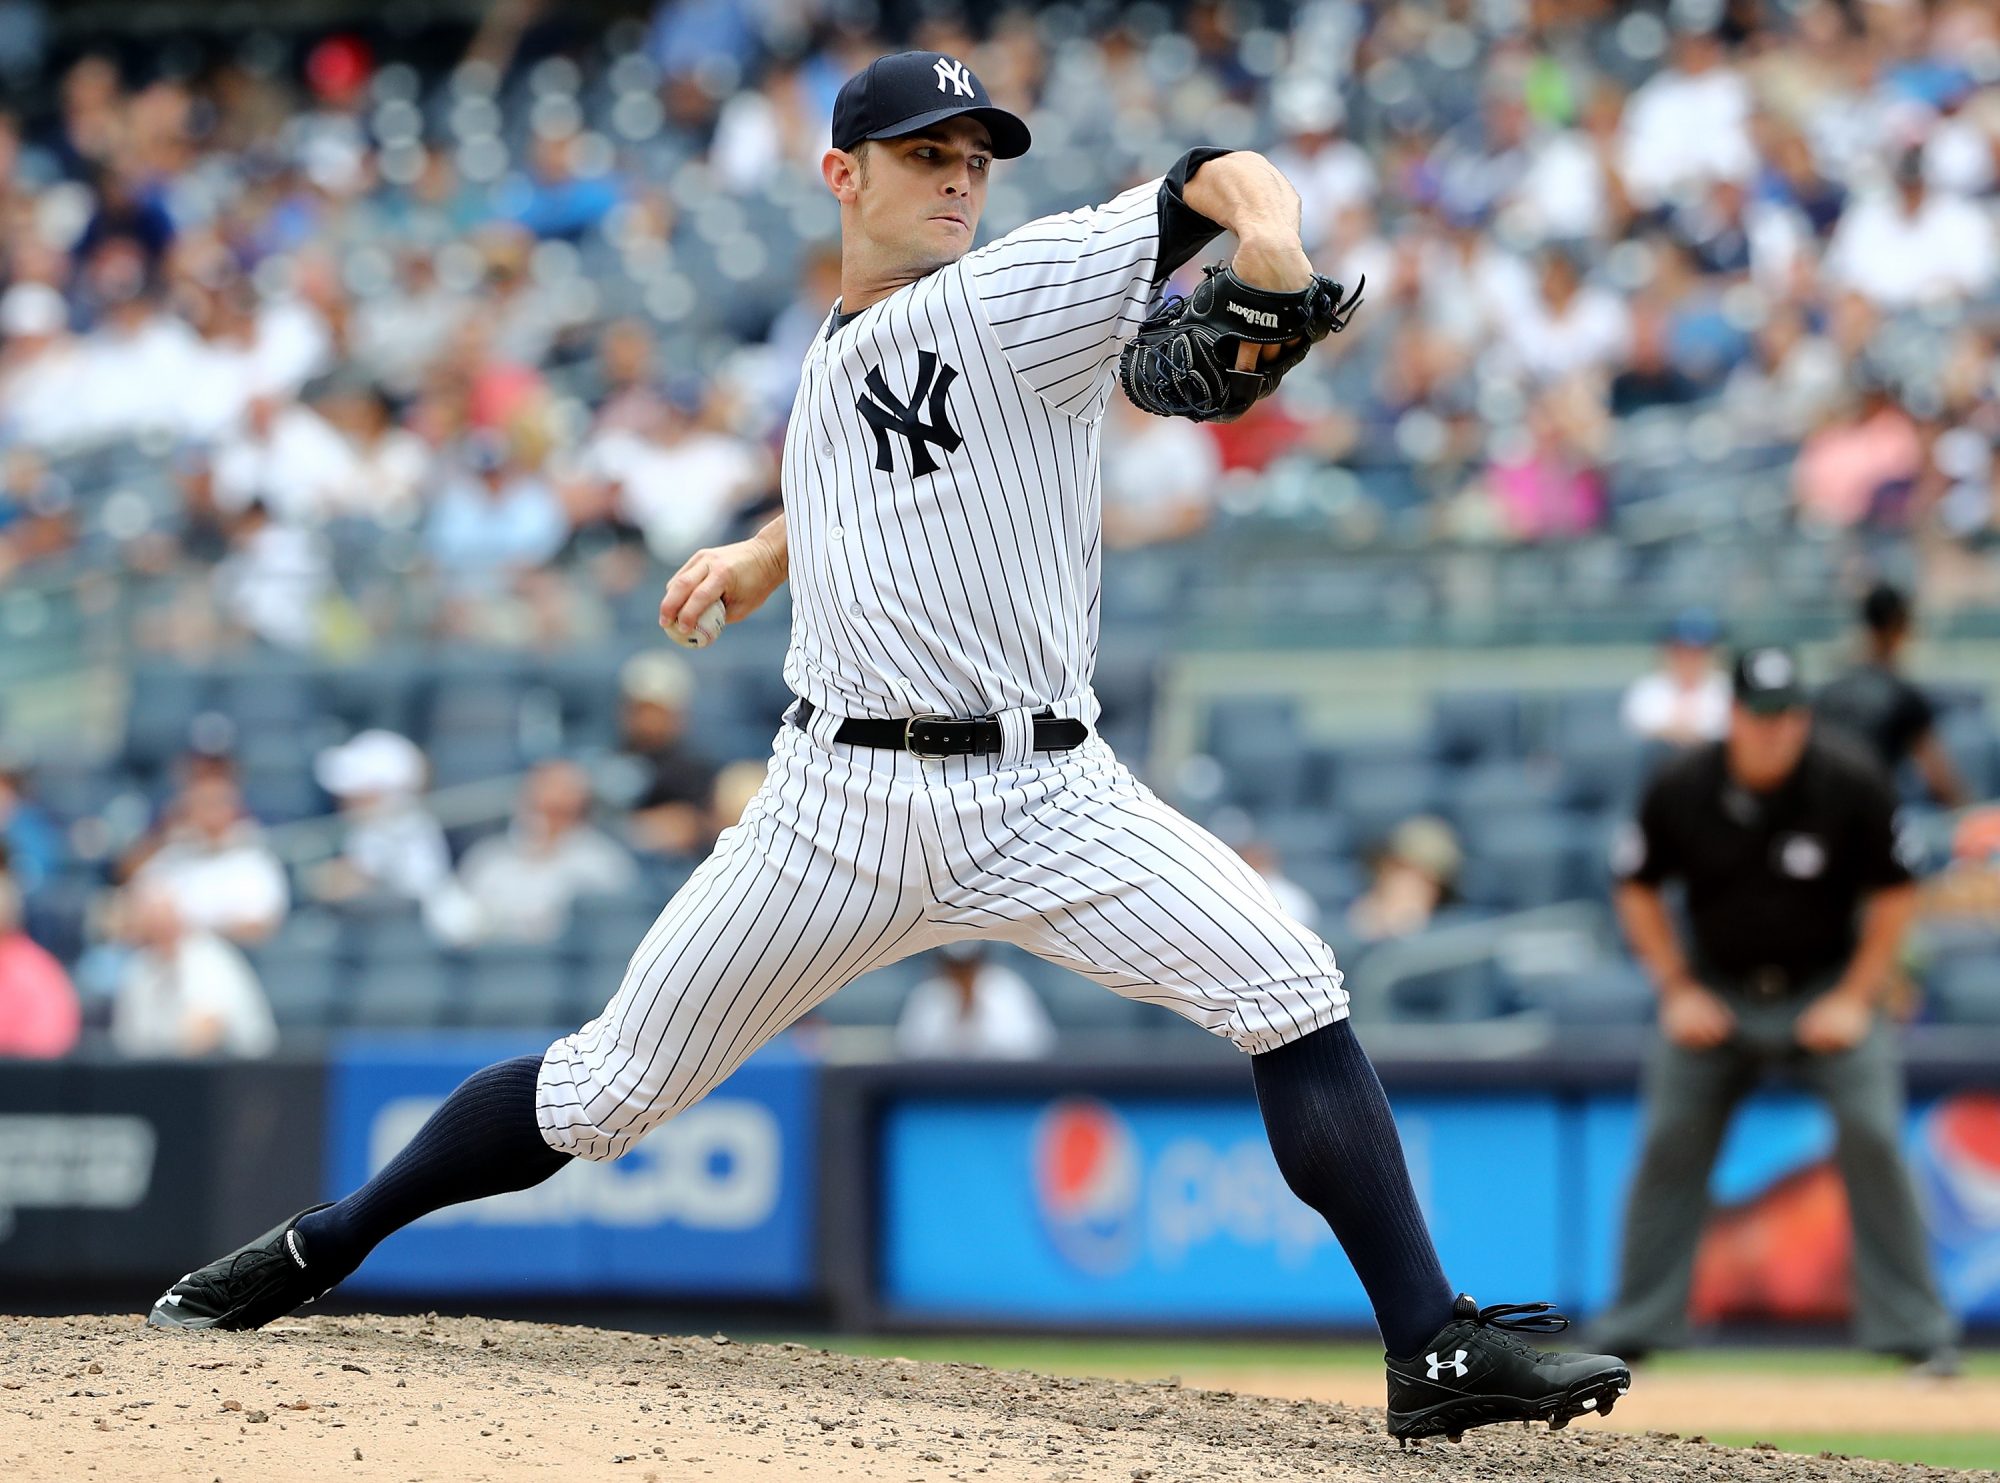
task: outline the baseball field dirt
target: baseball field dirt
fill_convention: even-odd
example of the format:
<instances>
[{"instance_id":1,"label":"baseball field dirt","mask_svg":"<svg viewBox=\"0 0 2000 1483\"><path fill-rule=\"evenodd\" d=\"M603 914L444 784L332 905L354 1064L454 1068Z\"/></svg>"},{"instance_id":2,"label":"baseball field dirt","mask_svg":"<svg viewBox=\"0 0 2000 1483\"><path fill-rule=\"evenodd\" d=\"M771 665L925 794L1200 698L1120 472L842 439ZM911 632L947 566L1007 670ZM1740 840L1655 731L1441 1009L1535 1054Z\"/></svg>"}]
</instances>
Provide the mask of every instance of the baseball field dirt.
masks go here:
<instances>
[{"instance_id":1,"label":"baseball field dirt","mask_svg":"<svg viewBox=\"0 0 2000 1483\"><path fill-rule=\"evenodd\" d=\"M630 1479L635 1483L788 1479L987 1483L1204 1483L1208 1480L1591 1480L1595 1483L1884 1482L1976 1477L1935 1468L1719 1447L1696 1438L1617 1433L1581 1421L1562 1433L1509 1425L1399 1451L1373 1408L1129 1381L1063 1379L973 1366L832 1354L809 1348L472 1319L362 1317L288 1320L250 1335L158 1333L128 1318L0 1318L0 1476L21 1483L344 1480L356 1483Z\"/></svg>"}]
</instances>

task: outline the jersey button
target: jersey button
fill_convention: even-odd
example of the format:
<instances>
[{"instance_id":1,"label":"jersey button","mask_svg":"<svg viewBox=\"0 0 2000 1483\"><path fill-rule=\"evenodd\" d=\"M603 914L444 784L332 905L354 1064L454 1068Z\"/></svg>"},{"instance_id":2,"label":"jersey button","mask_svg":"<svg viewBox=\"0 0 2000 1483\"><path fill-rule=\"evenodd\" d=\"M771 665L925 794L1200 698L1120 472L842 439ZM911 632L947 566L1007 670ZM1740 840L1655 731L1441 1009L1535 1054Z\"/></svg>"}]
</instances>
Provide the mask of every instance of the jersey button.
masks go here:
<instances>
[{"instance_id":1,"label":"jersey button","mask_svg":"<svg viewBox=\"0 0 2000 1483\"><path fill-rule=\"evenodd\" d=\"M844 540L845 533L843 527L835 526L830 529L829 535L831 539L835 541L839 541Z\"/></svg>"},{"instance_id":2,"label":"jersey button","mask_svg":"<svg viewBox=\"0 0 2000 1483\"><path fill-rule=\"evenodd\" d=\"M856 603L851 603L848 608L850 615L857 617L862 616L862 608L860 604Z\"/></svg>"}]
</instances>

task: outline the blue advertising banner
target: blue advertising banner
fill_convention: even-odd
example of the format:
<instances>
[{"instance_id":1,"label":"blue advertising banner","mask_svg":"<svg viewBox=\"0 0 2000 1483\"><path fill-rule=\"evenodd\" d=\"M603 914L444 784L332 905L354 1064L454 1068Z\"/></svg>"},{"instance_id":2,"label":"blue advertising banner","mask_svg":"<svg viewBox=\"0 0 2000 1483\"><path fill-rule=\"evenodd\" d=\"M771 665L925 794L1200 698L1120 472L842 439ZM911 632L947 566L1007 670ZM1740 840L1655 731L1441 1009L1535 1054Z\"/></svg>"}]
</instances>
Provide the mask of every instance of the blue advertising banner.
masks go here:
<instances>
[{"instance_id":1,"label":"blue advertising banner","mask_svg":"<svg viewBox=\"0 0 2000 1483\"><path fill-rule=\"evenodd\" d=\"M914 1098L891 1104L882 1129L882 1300L891 1315L969 1320L1297 1324L1368 1323L1371 1314L1364 1294L1324 1221L1290 1194L1275 1165L1253 1100L1133 1097L1104 1101L1083 1097L986 1099ZM1564 1257L1557 1105L1549 1096L1502 1094L1480 1097L1399 1097L1397 1112L1418 1190L1453 1278L1472 1292L1548 1294Z\"/></svg>"},{"instance_id":2,"label":"blue advertising banner","mask_svg":"<svg viewBox=\"0 0 2000 1483\"><path fill-rule=\"evenodd\" d=\"M613 1293L715 1297L786 1297L806 1294L815 1282L816 1085L813 1065L780 1039L753 1057L708 1098L659 1128L619 1161L577 1161L539 1187L437 1212L389 1239L346 1286L357 1291ZM330 1069L327 1174L330 1197L350 1190L386 1163L465 1075L498 1059L542 1050L547 1042L512 1036L398 1037L350 1037L339 1046Z\"/></svg>"}]
</instances>

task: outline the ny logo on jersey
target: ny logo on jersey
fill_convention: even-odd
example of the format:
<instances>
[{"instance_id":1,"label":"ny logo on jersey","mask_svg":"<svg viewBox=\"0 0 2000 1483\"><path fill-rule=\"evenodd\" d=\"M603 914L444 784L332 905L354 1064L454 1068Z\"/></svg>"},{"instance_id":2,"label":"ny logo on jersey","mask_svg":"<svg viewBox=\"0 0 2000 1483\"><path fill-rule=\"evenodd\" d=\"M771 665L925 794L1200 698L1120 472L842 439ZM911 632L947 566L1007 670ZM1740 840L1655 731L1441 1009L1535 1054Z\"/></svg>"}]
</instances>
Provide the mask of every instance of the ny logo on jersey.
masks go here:
<instances>
[{"instance_id":1,"label":"ny logo on jersey","mask_svg":"<svg viewBox=\"0 0 2000 1483\"><path fill-rule=\"evenodd\" d=\"M1443 1372L1448 1369L1458 1378L1463 1379L1468 1373L1469 1368L1465 1363L1467 1351L1458 1348L1451 1359L1441 1359L1435 1351L1426 1355L1428 1379L1439 1380Z\"/></svg>"},{"instance_id":2,"label":"ny logo on jersey","mask_svg":"<svg viewBox=\"0 0 2000 1483\"><path fill-rule=\"evenodd\" d=\"M857 408L874 430L876 446L875 469L884 472L894 471L890 433L900 434L908 441L912 478L934 473L938 466L929 449L933 444L948 454L960 448L962 438L949 419L945 396L959 373L929 350L919 350L917 375L907 402L895 397L878 367L870 369L865 379L866 394L857 399ZM929 418L926 422L917 410L923 404Z\"/></svg>"},{"instance_id":3,"label":"ny logo on jersey","mask_svg":"<svg viewBox=\"0 0 2000 1483\"><path fill-rule=\"evenodd\" d=\"M961 96L975 96L969 72L965 63L940 56L934 63L934 69L938 77L938 89L942 94L949 87L955 90L955 94Z\"/></svg>"}]
</instances>

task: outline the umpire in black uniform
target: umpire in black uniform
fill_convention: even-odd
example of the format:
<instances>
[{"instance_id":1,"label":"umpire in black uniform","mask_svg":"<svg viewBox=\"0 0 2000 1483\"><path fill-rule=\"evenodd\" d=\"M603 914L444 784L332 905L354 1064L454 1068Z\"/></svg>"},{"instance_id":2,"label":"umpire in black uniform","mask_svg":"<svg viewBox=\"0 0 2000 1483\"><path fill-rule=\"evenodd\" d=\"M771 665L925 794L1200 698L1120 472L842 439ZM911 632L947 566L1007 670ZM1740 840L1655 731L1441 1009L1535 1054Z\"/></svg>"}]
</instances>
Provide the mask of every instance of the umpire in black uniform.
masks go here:
<instances>
[{"instance_id":1,"label":"umpire in black uniform","mask_svg":"<svg viewBox=\"0 0 2000 1483\"><path fill-rule=\"evenodd\" d=\"M1626 1354L1671 1346L1684 1338L1695 1253L1707 1205L1707 1180L1735 1104L1770 1073L1782 1073L1826 1099L1837 1125L1836 1159L1848 1192L1855 1231L1857 1332L1860 1343L1947 1372L1956 1367L1956 1321L1943 1305L1928 1263L1922 1224L1901 1152L1905 1101L1894 1038L1877 1008L1914 907L1915 887L1895 845L1894 799L1879 769L1841 738L1815 734L1795 657L1784 648L1760 646L1737 656L1729 734L1672 759L1649 785L1636 826L1619 845L1617 909L1631 946L1659 988L1661 1040L1647 1071L1644 1146L1628 1205L1618 1300L1599 1321L1599 1336ZM1675 880L1684 887L1689 942L1684 949L1661 889Z\"/></svg>"}]
</instances>

